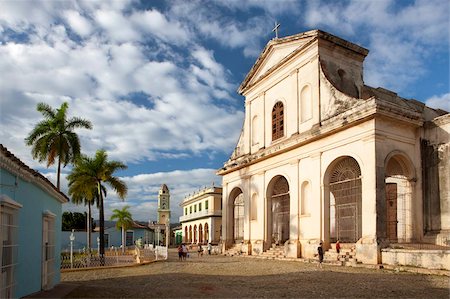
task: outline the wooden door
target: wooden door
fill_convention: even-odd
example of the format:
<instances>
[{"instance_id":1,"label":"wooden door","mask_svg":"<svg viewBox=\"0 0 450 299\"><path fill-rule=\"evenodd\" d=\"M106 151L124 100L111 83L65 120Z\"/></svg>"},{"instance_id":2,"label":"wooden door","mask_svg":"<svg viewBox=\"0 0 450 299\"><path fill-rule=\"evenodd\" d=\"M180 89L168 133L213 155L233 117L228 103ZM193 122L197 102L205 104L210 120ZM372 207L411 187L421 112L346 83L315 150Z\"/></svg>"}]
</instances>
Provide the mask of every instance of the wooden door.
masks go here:
<instances>
[{"instance_id":1,"label":"wooden door","mask_svg":"<svg viewBox=\"0 0 450 299\"><path fill-rule=\"evenodd\" d=\"M386 193L387 225L387 237L389 241L394 242L398 242L397 229L397 222L398 224L397 217L397 183L386 183Z\"/></svg>"}]
</instances>

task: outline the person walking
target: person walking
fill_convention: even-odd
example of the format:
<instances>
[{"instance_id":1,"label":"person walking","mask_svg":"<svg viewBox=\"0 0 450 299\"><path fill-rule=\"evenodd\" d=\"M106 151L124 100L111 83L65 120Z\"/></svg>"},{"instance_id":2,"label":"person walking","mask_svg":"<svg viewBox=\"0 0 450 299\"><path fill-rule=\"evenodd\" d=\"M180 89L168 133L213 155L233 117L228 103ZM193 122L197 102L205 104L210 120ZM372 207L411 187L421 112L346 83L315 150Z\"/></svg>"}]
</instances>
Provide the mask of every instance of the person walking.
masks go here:
<instances>
[{"instance_id":1,"label":"person walking","mask_svg":"<svg viewBox=\"0 0 450 299\"><path fill-rule=\"evenodd\" d=\"M318 267L322 268L322 263L324 258L323 245L322 241L320 241L320 243L317 249L318 251L319 262Z\"/></svg>"},{"instance_id":2,"label":"person walking","mask_svg":"<svg viewBox=\"0 0 450 299\"><path fill-rule=\"evenodd\" d=\"M211 255L212 247L211 243L208 243L207 250L208 248L208 255Z\"/></svg>"},{"instance_id":3,"label":"person walking","mask_svg":"<svg viewBox=\"0 0 450 299\"><path fill-rule=\"evenodd\" d=\"M182 247L182 256L183 260L186 260L187 254L188 256L188 251L187 247L183 242Z\"/></svg>"},{"instance_id":4,"label":"person walking","mask_svg":"<svg viewBox=\"0 0 450 299\"><path fill-rule=\"evenodd\" d=\"M340 251L341 247L339 239L336 241L335 249L336 247L337 257L338 262L339 260Z\"/></svg>"},{"instance_id":5,"label":"person walking","mask_svg":"<svg viewBox=\"0 0 450 299\"><path fill-rule=\"evenodd\" d=\"M203 256L203 249L200 243L198 246L198 257Z\"/></svg>"},{"instance_id":6,"label":"person walking","mask_svg":"<svg viewBox=\"0 0 450 299\"><path fill-rule=\"evenodd\" d=\"M182 261L183 259L183 252L182 245L179 245L177 248L178 255L179 259L179 261Z\"/></svg>"}]
</instances>

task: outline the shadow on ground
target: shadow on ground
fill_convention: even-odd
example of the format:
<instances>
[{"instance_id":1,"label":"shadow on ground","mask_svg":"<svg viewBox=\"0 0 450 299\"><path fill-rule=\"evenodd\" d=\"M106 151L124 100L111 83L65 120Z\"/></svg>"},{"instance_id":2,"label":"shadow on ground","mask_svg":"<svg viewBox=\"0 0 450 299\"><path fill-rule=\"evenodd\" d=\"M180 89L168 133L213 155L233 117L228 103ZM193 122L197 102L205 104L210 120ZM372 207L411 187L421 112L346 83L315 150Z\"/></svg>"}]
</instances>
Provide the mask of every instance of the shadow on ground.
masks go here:
<instances>
[{"instance_id":1,"label":"shadow on ground","mask_svg":"<svg viewBox=\"0 0 450 299\"><path fill-rule=\"evenodd\" d=\"M108 273L86 273L84 277L77 281L67 278L64 282L73 284L74 288L65 298L118 298L122 297L137 298L194 298L217 297L221 298L256 297L275 298L284 297L293 298L365 297L426 298L449 298L448 277L441 277L363 269L351 270L340 267L326 267L319 269L314 265L293 262L269 261L246 258L226 258L222 257L214 259L192 259L186 262L170 261L157 263L135 268L114 270Z\"/></svg>"}]
</instances>

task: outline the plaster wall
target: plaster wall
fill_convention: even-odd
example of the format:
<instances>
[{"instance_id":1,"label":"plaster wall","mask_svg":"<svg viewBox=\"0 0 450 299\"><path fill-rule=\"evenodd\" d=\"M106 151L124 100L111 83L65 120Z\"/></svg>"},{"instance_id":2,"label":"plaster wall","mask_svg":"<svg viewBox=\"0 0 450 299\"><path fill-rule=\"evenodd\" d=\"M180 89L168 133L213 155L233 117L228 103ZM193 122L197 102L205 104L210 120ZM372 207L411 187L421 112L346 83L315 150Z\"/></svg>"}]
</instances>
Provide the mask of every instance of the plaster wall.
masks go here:
<instances>
[{"instance_id":1,"label":"plaster wall","mask_svg":"<svg viewBox=\"0 0 450 299\"><path fill-rule=\"evenodd\" d=\"M18 263L15 273L15 278L17 285L15 296L19 298L29 294L37 292L41 290L42 265L42 250L43 246L42 242L43 232L43 215L47 211L55 215L54 222L55 237L54 241L55 247L54 251L55 257L53 268L54 276L52 285L56 285L60 280L60 261L61 227L62 204L38 186L17 176L17 186L15 176L5 169L0 169L0 176L2 184L0 187L0 193L6 195L24 206L18 210Z\"/></svg>"}]
</instances>

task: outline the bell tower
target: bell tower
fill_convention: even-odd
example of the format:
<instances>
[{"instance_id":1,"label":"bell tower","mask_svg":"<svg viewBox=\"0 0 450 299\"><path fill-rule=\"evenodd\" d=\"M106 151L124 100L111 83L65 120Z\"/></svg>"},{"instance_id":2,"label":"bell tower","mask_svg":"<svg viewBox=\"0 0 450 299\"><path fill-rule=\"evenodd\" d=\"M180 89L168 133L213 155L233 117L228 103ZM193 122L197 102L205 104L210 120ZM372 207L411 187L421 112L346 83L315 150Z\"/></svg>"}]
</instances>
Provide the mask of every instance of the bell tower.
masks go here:
<instances>
[{"instance_id":1,"label":"bell tower","mask_svg":"<svg viewBox=\"0 0 450 299\"><path fill-rule=\"evenodd\" d=\"M168 220L170 217L170 193L168 188L166 184L162 184L160 190L159 189L158 200L158 213L157 222L160 224L166 224Z\"/></svg>"}]
</instances>

